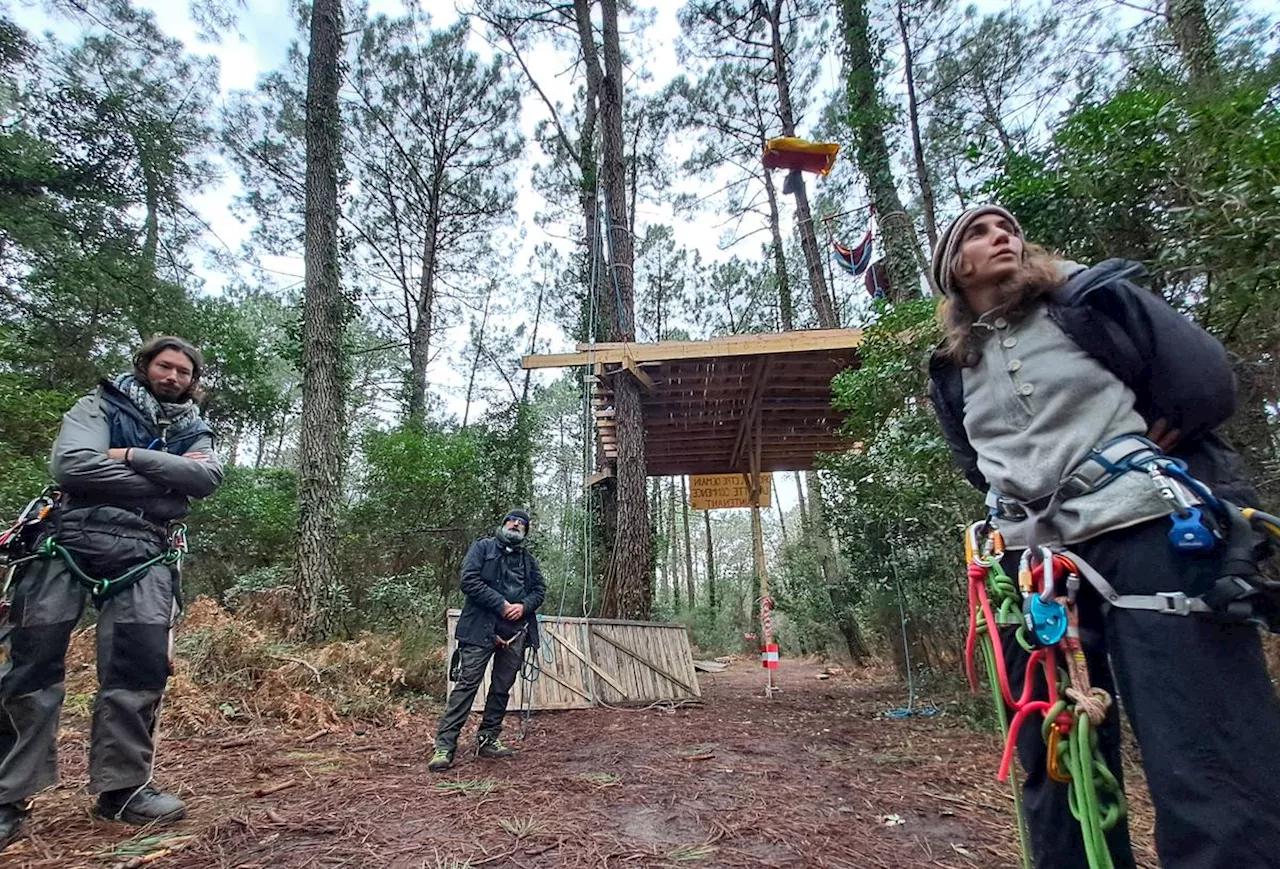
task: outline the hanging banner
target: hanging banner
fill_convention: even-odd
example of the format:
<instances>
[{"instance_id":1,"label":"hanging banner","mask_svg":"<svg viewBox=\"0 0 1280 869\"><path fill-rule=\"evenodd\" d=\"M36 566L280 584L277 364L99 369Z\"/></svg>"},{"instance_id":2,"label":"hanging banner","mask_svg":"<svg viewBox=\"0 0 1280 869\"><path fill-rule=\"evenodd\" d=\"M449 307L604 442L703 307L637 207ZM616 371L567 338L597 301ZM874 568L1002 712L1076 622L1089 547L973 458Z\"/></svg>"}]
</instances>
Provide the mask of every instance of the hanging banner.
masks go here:
<instances>
[{"instance_id":1,"label":"hanging banner","mask_svg":"<svg viewBox=\"0 0 1280 869\"><path fill-rule=\"evenodd\" d=\"M752 506L745 474L732 474L692 475L690 479L690 508L696 510L743 508ZM771 506L771 474L767 472L760 475L761 484L760 507L767 508Z\"/></svg>"}]
</instances>

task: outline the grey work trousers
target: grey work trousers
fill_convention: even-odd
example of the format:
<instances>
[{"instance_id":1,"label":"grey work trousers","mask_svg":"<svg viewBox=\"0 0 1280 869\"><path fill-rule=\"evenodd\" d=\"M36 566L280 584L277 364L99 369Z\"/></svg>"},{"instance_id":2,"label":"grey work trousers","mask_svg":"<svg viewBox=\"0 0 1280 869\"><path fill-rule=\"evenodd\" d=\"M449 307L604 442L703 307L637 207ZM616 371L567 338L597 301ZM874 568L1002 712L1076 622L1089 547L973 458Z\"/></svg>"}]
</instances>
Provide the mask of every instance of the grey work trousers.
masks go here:
<instances>
[{"instance_id":1,"label":"grey work trousers","mask_svg":"<svg viewBox=\"0 0 1280 869\"><path fill-rule=\"evenodd\" d=\"M496 738L500 735L511 689L520 671L526 634L522 634L508 647L493 646L485 647L469 644L459 644L459 651L461 656L459 677L448 697L446 708L439 725L435 748L455 752L459 735L466 721L490 659L493 658L493 671L477 738Z\"/></svg>"},{"instance_id":2,"label":"grey work trousers","mask_svg":"<svg viewBox=\"0 0 1280 869\"><path fill-rule=\"evenodd\" d=\"M12 608L0 631L0 644L6 653L0 667L0 804L19 802L58 782L56 743L61 709L65 695L65 657L73 630L81 615L90 593L71 577L62 558L29 563L17 581ZM170 669L170 632L178 613L176 568L156 564L137 582L104 601L96 627L98 690L93 708L90 755L90 793L143 786L151 779L159 709Z\"/></svg>"}]
</instances>

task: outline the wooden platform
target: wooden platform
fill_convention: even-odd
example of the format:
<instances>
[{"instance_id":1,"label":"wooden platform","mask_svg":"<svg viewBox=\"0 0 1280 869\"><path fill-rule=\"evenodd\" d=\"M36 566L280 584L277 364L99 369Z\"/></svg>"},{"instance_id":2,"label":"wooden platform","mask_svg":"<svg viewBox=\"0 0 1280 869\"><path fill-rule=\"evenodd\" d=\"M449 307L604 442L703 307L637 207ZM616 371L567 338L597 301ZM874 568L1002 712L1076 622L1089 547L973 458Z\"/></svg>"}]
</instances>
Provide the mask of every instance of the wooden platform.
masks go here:
<instances>
[{"instance_id":1,"label":"wooden platform","mask_svg":"<svg viewBox=\"0 0 1280 869\"><path fill-rule=\"evenodd\" d=\"M578 345L578 353L525 356L522 363L525 368L583 365L591 368L593 418L605 460L604 475L617 457L613 378L633 375L642 383L641 408L645 437L646 473L652 475L747 473L756 459L756 471L803 470L813 467L815 453L846 451L851 445L836 434L846 415L831 408L830 380L840 371L857 365L861 332L850 328L718 337L704 341Z\"/></svg>"},{"instance_id":2,"label":"wooden platform","mask_svg":"<svg viewBox=\"0 0 1280 869\"><path fill-rule=\"evenodd\" d=\"M537 654L542 673L534 688L534 711L584 709L601 705L645 705L656 702L697 698L700 694L686 627L662 623L538 616L542 647ZM523 706L525 682L518 678L507 707L512 713ZM455 648L454 633L460 610L448 611L449 660ZM486 675L472 708L482 710L490 678Z\"/></svg>"}]
</instances>

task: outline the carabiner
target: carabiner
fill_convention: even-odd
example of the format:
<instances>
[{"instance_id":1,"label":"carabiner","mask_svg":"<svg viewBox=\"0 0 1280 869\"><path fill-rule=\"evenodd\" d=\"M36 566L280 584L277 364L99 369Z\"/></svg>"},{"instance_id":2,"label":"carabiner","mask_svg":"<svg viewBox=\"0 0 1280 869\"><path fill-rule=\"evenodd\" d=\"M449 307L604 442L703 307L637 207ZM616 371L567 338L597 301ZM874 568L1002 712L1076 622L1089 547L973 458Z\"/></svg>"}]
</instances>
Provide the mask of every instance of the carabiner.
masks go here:
<instances>
[{"instance_id":1,"label":"carabiner","mask_svg":"<svg viewBox=\"0 0 1280 869\"><path fill-rule=\"evenodd\" d=\"M19 515L14 525L22 525L26 524L30 515L36 510L37 506L46 497L42 494L34 498L29 502Z\"/></svg>"},{"instance_id":2,"label":"carabiner","mask_svg":"<svg viewBox=\"0 0 1280 869\"><path fill-rule=\"evenodd\" d=\"M184 554L188 551L188 545L186 533L187 530L185 524L178 523L173 529L170 535L170 545L172 549Z\"/></svg>"},{"instance_id":3,"label":"carabiner","mask_svg":"<svg viewBox=\"0 0 1280 869\"><path fill-rule=\"evenodd\" d=\"M964 540L965 550L966 564L974 564L982 550L981 545L981 533L987 522L974 522L966 528Z\"/></svg>"},{"instance_id":4,"label":"carabiner","mask_svg":"<svg viewBox=\"0 0 1280 869\"><path fill-rule=\"evenodd\" d=\"M1000 532L991 525L989 519L971 524L966 528L965 537L965 552L967 564L982 564L998 558L1003 555L1005 550L1003 538Z\"/></svg>"},{"instance_id":5,"label":"carabiner","mask_svg":"<svg viewBox=\"0 0 1280 869\"><path fill-rule=\"evenodd\" d=\"M1018 582L1019 588L1024 598L1030 597L1033 593L1034 589L1033 583L1032 548L1029 547L1023 551L1019 561L1018 574Z\"/></svg>"},{"instance_id":6,"label":"carabiner","mask_svg":"<svg viewBox=\"0 0 1280 869\"><path fill-rule=\"evenodd\" d=\"M1041 600L1047 603L1053 600L1055 596L1054 554L1050 548L1043 545L1039 547L1042 567L1042 588L1040 594Z\"/></svg>"}]
</instances>

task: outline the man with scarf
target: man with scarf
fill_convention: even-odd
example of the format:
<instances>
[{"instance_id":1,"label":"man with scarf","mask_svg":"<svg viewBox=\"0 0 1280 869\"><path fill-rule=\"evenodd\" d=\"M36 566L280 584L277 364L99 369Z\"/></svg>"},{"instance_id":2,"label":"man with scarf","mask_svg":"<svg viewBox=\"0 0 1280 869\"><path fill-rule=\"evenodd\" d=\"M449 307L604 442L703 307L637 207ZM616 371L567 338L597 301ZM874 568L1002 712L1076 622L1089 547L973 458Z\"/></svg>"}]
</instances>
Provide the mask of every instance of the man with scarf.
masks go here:
<instances>
[{"instance_id":1,"label":"man with scarf","mask_svg":"<svg viewBox=\"0 0 1280 869\"><path fill-rule=\"evenodd\" d=\"M520 670L523 650L539 646L536 611L545 598L545 585L538 560L525 549L531 521L528 513L518 509L509 512L493 536L476 541L469 549L462 568L460 584L466 600L454 634L458 646L451 672L456 668L455 684L439 726L434 753L427 768L436 773L452 767L459 737L490 659L494 660L490 686L476 742L477 754L489 758L506 758L515 753L499 739L510 692Z\"/></svg>"},{"instance_id":2,"label":"man with scarf","mask_svg":"<svg viewBox=\"0 0 1280 869\"><path fill-rule=\"evenodd\" d=\"M203 358L197 349L180 338L164 336L150 340L134 355L134 370L102 384L67 411L52 452L51 471L63 497L48 525L68 557L44 557L23 565L15 579L12 607L0 630L0 644L7 653L0 667L0 849L12 841L29 810L29 797L58 781L56 746L59 713L65 694L65 653L90 592L72 576L71 562L93 580L113 579L168 551L170 526L188 515L191 499L211 496L224 476L213 450L213 434L196 408ZM161 561L150 566L136 583L121 583L119 592L95 597L98 685L91 727L89 792L97 795L96 813L103 818L139 825L173 823L186 815L183 802L151 785L158 714L170 667L170 632L180 606L177 567Z\"/></svg>"}]
</instances>

